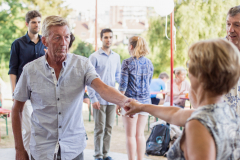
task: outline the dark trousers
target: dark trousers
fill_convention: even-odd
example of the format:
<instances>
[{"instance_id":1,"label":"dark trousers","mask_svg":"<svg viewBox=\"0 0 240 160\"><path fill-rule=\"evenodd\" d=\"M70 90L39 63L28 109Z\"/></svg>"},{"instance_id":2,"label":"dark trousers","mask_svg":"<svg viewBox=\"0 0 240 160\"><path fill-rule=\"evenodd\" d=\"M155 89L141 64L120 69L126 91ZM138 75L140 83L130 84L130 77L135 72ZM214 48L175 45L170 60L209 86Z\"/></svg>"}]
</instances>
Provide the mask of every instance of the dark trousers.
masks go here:
<instances>
[{"instance_id":1,"label":"dark trousers","mask_svg":"<svg viewBox=\"0 0 240 160\"><path fill-rule=\"evenodd\" d=\"M157 105L158 105L160 101L161 100L155 97L153 98L151 98L151 100L152 104Z\"/></svg>"}]
</instances>

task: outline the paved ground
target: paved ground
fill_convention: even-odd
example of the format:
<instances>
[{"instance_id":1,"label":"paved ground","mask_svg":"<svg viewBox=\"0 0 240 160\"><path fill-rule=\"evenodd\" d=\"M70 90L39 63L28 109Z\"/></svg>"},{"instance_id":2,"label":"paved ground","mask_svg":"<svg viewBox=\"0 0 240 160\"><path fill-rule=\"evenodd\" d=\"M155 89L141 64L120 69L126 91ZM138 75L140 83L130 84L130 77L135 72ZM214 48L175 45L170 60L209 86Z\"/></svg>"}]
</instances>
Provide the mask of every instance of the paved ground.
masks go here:
<instances>
[{"instance_id":1,"label":"paved ground","mask_svg":"<svg viewBox=\"0 0 240 160\"><path fill-rule=\"evenodd\" d=\"M14 148L7 148L5 149L0 149L0 156L1 154L0 159L3 160L15 160L15 152ZM110 155L114 160L126 160L128 159L126 154L111 152ZM92 157L93 153L93 150L87 149L85 149L84 152L84 160L94 160L93 155ZM145 159L143 160L147 160L149 159Z\"/></svg>"}]
</instances>

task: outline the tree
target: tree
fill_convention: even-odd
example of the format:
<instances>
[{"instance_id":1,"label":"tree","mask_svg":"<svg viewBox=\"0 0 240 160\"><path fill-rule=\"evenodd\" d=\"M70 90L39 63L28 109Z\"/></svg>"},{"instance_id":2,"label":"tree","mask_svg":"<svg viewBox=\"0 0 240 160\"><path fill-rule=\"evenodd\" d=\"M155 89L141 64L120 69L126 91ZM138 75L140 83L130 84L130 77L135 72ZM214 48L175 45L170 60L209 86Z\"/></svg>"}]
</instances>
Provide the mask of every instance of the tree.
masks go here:
<instances>
[{"instance_id":1,"label":"tree","mask_svg":"<svg viewBox=\"0 0 240 160\"><path fill-rule=\"evenodd\" d=\"M93 46L92 45L92 44L82 41L78 38L76 36L76 40L74 41L72 49L74 54L80 55L88 58L91 54L95 51Z\"/></svg>"},{"instance_id":2,"label":"tree","mask_svg":"<svg viewBox=\"0 0 240 160\"><path fill-rule=\"evenodd\" d=\"M240 5L240 0L230 0L226 1L222 0L189 0L181 1L181 3L177 0L175 0L174 19L177 30L176 39L176 50L174 56L174 66L185 66L186 62L188 58L187 52L190 44L197 41L206 39L215 38L221 38L225 37L226 33L226 17L228 10L233 6ZM148 42L152 53L150 59L151 59L155 69L155 76L164 71L170 72L170 42L165 36L165 17L152 17L149 21L149 29L145 36ZM170 37L170 23L168 17L168 27L167 32Z\"/></svg>"},{"instance_id":3,"label":"tree","mask_svg":"<svg viewBox=\"0 0 240 160\"><path fill-rule=\"evenodd\" d=\"M8 61L9 63L11 45L14 40L26 34L27 30L25 26L25 16L27 12L27 11L35 9L40 11L42 15L42 19L43 19L47 16L52 15L60 15L63 17L67 17L71 11L72 10L67 7L69 6L63 6L64 1L62 0L43 0L39 1L35 0L0 0L0 7L1 5L0 12L0 49L1 47L0 53L0 57L1 63L0 68L1 72L0 73L0 77L5 77L8 69ZM5 80L8 78L4 78Z\"/></svg>"}]
</instances>

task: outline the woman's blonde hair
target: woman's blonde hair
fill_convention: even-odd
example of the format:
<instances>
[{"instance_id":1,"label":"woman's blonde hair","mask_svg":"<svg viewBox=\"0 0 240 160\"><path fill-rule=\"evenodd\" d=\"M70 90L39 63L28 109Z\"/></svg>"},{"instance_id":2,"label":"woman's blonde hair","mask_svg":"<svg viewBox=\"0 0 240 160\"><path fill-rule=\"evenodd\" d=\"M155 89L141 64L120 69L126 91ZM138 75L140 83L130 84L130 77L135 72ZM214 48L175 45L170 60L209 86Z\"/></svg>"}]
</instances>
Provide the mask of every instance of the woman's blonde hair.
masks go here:
<instances>
[{"instance_id":1,"label":"woman's blonde hair","mask_svg":"<svg viewBox=\"0 0 240 160\"><path fill-rule=\"evenodd\" d=\"M198 42L192 45L189 49L188 54L190 59L189 62L189 72L199 80L202 84L204 90L209 91L218 95L224 94L229 92L232 87L236 84L239 79L240 73L240 58L239 51L236 46L229 42L225 40L221 39L215 39L211 40L207 40Z\"/></svg>"},{"instance_id":2,"label":"woman's blonde hair","mask_svg":"<svg viewBox=\"0 0 240 160\"><path fill-rule=\"evenodd\" d=\"M187 70L183 67L178 67L174 69L173 72L175 75L178 75L184 72L185 73L187 73Z\"/></svg>"},{"instance_id":3,"label":"woman's blonde hair","mask_svg":"<svg viewBox=\"0 0 240 160\"><path fill-rule=\"evenodd\" d=\"M134 36L130 38L129 41L130 45L132 45L133 49L133 53L132 51L131 56L136 57L138 59L140 57L145 56L149 54L149 51L147 43L142 37L138 36Z\"/></svg>"},{"instance_id":4,"label":"woman's blonde hair","mask_svg":"<svg viewBox=\"0 0 240 160\"><path fill-rule=\"evenodd\" d=\"M67 20L59 16L49 16L45 18L43 22L42 29L42 36L44 37L48 37L49 35L49 30L51 26L63 26L67 25L69 29L69 25L67 21Z\"/></svg>"}]
</instances>

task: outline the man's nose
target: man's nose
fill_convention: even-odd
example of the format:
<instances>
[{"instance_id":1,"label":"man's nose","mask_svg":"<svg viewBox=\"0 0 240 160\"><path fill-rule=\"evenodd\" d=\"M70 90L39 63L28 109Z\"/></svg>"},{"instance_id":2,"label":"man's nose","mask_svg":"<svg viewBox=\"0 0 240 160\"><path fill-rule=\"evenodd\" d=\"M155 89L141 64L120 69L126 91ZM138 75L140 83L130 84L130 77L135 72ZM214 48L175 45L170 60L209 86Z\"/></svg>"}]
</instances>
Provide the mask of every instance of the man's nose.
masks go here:
<instances>
[{"instance_id":1,"label":"man's nose","mask_svg":"<svg viewBox=\"0 0 240 160\"><path fill-rule=\"evenodd\" d=\"M66 37L61 37L60 45L64 46L65 44L66 46L67 42L65 38Z\"/></svg>"},{"instance_id":2,"label":"man's nose","mask_svg":"<svg viewBox=\"0 0 240 160\"><path fill-rule=\"evenodd\" d=\"M234 28L232 24L228 27L228 31L230 32L234 32Z\"/></svg>"}]
</instances>

